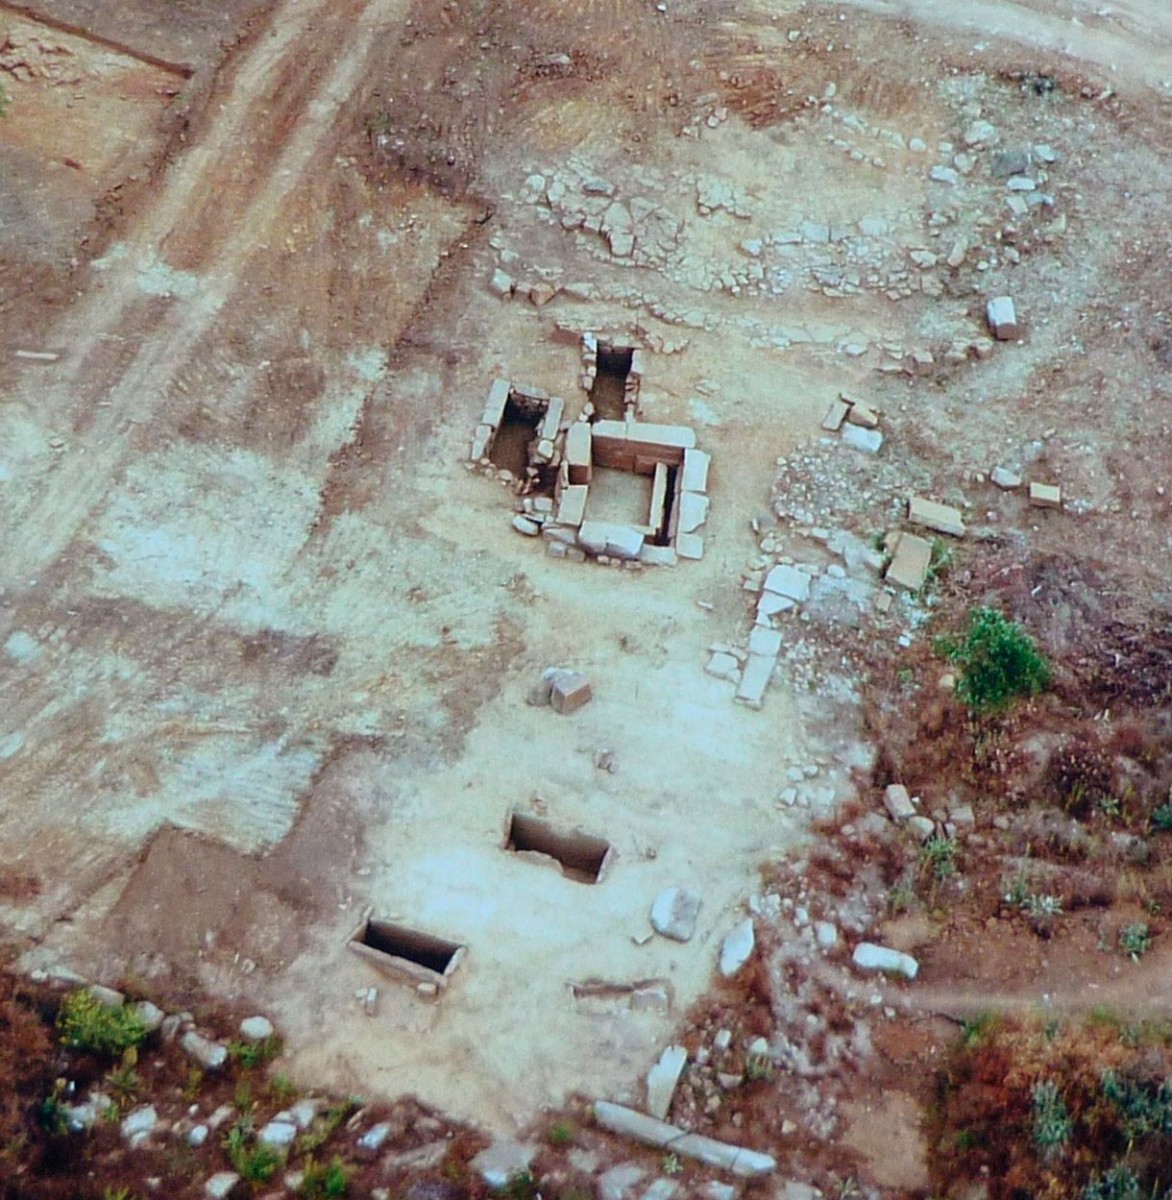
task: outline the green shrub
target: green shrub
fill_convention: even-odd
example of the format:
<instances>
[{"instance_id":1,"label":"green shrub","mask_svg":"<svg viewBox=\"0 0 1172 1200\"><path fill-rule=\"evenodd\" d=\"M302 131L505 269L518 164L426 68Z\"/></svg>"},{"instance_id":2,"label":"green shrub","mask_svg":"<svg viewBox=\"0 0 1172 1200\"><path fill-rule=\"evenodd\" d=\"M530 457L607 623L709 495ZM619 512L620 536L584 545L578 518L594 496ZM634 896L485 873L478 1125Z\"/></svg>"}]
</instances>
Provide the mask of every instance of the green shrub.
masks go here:
<instances>
[{"instance_id":1,"label":"green shrub","mask_svg":"<svg viewBox=\"0 0 1172 1200\"><path fill-rule=\"evenodd\" d=\"M1150 948L1150 933L1149 926L1143 922L1134 922L1124 927L1120 932L1119 941L1121 950L1130 957L1133 962L1138 962Z\"/></svg>"},{"instance_id":2,"label":"green shrub","mask_svg":"<svg viewBox=\"0 0 1172 1200\"><path fill-rule=\"evenodd\" d=\"M1049 1158L1059 1154L1070 1140L1072 1124L1068 1110L1056 1084L1048 1080L1042 1080L1034 1084L1032 1091L1034 1141L1043 1158Z\"/></svg>"},{"instance_id":3,"label":"green shrub","mask_svg":"<svg viewBox=\"0 0 1172 1200\"><path fill-rule=\"evenodd\" d=\"M551 1146L562 1146L572 1142L574 1134L574 1127L572 1123L563 1120L552 1123L547 1132L547 1138Z\"/></svg>"},{"instance_id":4,"label":"green shrub","mask_svg":"<svg viewBox=\"0 0 1172 1200\"><path fill-rule=\"evenodd\" d=\"M1082 1200L1143 1200L1144 1194L1139 1178L1126 1166L1116 1165L1102 1175L1095 1175L1082 1191Z\"/></svg>"},{"instance_id":5,"label":"green shrub","mask_svg":"<svg viewBox=\"0 0 1172 1200\"><path fill-rule=\"evenodd\" d=\"M281 1164L281 1158L277 1151L271 1147L253 1142L249 1130L239 1123L230 1130L225 1142L226 1153L233 1168L245 1181L252 1183L265 1183L274 1176Z\"/></svg>"},{"instance_id":6,"label":"green shrub","mask_svg":"<svg viewBox=\"0 0 1172 1200\"><path fill-rule=\"evenodd\" d=\"M72 992L62 1003L57 1016L57 1029L61 1043L67 1047L118 1057L142 1042L147 1037L147 1029L135 1013L126 1007L106 1008L86 989Z\"/></svg>"},{"instance_id":7,"label":"green shrub","mask_svg":"<svg viewBox=\"0 0 1172 1200\"><path fill-rule=\"evenodd\" d=\"M1031 696L1040 692L1050 683L1051 673L1049 664L1032 639L1021 627L996 610L984 606L970 610L968 627L963 636L941 637L936 644L937 651L960 670L955 694L977 715L1005 710L1016 698Z\"/></svg>"},{"instance_id":8,"label":"green shrub","mask_svg":"<svg viewBox=\"0 0 1172 1200\"><path fill-rule=\"evenodd\" d=\"M339 1158L335 1157L329 1165L318 1164L311 1158L304 1164L303 1177L299 1190L299 1195L314 1200L334 1200L347 1195L348 1189L349 1172Z\"/></svg>"},{"instance_id":9,"label":"green shrub","mask_svg":"<svg viewBox=\"0 0 1172 1200\"><path fill-rule=\"evenodd\" d=\"M257 1041L249 1041L235 1040L229 1043L229 1056L235 1062L248 1070L265 1064L279 1055L283 1047L281 1039L276 1034Z\"/></svg>"}]
</instances>

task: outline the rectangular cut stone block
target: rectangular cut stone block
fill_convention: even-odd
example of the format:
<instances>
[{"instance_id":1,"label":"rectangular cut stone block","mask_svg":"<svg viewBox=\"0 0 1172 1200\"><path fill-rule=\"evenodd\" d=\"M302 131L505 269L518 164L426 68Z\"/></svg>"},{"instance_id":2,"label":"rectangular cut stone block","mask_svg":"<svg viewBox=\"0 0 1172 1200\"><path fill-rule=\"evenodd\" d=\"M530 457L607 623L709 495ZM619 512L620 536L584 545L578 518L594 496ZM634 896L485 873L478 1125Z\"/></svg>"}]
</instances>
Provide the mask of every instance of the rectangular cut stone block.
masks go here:
<instances>
[{"instance_id":1,"label":"rectangular cut stone block","mask_svg":"<svg viewBox=\"0 0 1172 1200\"><path fill-rule=\"evenodd\" d=\"M1029 502L1031 506L1046 508L1060 508L1062 504L1060 487L1032 481L1029 486Z\"/></svg>"},{"instance_id":2,"label":"rectangular cut stone block","mask_svg":"<svg viewBox=\"0 0 1172 1200\"><path fill-rule=\"evenodd\" d=\"M580 526L584 518L589 489L584 485L570 485L562 489L558 506L556 520L561 524L569 526Z\"/></svg>"},{"instance_id":3,"label":"rectangular cut stone block","mask_svg":"<svg viewBox=\"0 0 1172 1200\"><path fill-rule=\"evenodd\" d=\"M803 602L808 599L810 587L810 577L794 567L782 564L772 568L764 580L763 589L796 602Z\"/></svg>"},{"instance_id":4,"label":"rectangular cut stone block","mask_svg":"<svg viewBox=\"0 0 1172 1200\"><path fill-rule=\"evenodd\" d=\"M684 454L682 477L682 490L691 492L706 493L708 489L708 474L711 456L705 452L694 449L687 449Z\"/></svg>"},{"instance_id":5,"label":"rectangular cut stone block","mask_svg":"<svg viewBox=\"0 0 1172 1200\"><path fill-rule=\"evenodd\" d=\"M997 340L1017 340L1020 335L1013 299L1007 296L998 296L990 299L987 304L986 314L990 330Z\"/></svg>"},{"instance_id":6,"label":"rectangular cut stone block","mask_svg":"<svg viewBox=\"0 0 1172 1200\"><path fill-rule=\"evenodd\" d=\"M849 412L850 405L840 400L832 402L821 424L821 428L829 432L838 432Z\"/></svg>"},{"instance_id":7,"label":"rectangular cut stone block","mask_svg":"<svg viewBox=\"0 0 1172 1200\"><path fill-rule=\"evenodd\" d=\"M923 526L948 535L959 537L964 535L965 529L961 512L954 507L935 502L913 495L908 502L908 519L911 523Z\"/></svg>"},{"instance_id":8,"label":"rectangular cut stone block","mask_svg":"<svg viewBox=\"0 0 1172 1200\"><path fill-rule=\"evenodd\" d=\"M932 547L929 541L916 535L904 533L900 537L885 577L888 581L913 591L917 591L924 585L930 565Z\"/></svg>"},{"instance_id":9,"label":"rectangular cut stone block","mask_svg":"<svg viewBox=\"0 0 1172 1200\"><path fill-rule=\"evenodd\" d=\"M498 428L503 416L510 391L510 380L502 378L496 378L492 383L480 423L488 425L494 430Z\"/></svg>"},{"instance_id":10,"label":"rectangular cut stone block","mask_svg":"<svg viewBox=\"0 0 1172 1200\"><path fill-rule=\"evenodd\" d=\"M735 698L740 702L752 708L758 709L762 707L763 697L771 679L777 662L777 655L750 654L744 668Z\"/></svg>"},{"instance_id":11,"label":"rectangular cut stone block","mask_svg":"<svg viewBox=\"0 0 1172 1200\"><path fill-rule=\"evenodd\" d=\"M843 428L842 435L843 443L855 449L872 454L877 454L882 447L884 439L880 431L873 429L868 429L847 423Z\"/></svg>"},{"instance_id":12,"label":"rectangular cut stone block","mask_svg":"<svg viewBox=\"0 0 1172 1200\"><path fill-rule=\"evenodd\" d=\"M592 699L591 685L585 675L575 671L561 671L552 678L551 685L550 702L555 711L563 715L567 715L582 707Z\"/></svg>"},{"instance_id":13,"label":"rectangular cut stone block","mask_svg":"<svg viewBox=\"0 0 1172 1200\"><path fill-rule=\"evenodd\" d=\"M471 461L478 462L488 454L495 432L491 425L482 423L478 425L473 439L469 457Z\"/></svg>"},{"instance_id":14,"label":"rectangular cut stone block","mask_svg":"<svg viewBox=\"0 0 1172 1200\"><path fill-rule=\"evenodd\" d=\"M557 437L564 411L565 402L563 398L553 396L550 400L538 432L538 438L553 441Z\"/></svg>"},{"instance_id":15,"label":"rectangular cut stone block","mask_svg":"<svg viewBox=\"0 0 1172 1200\"><path fill-rule=\"evenodd\" d=\"M653 545L645 543L639 554L639 561L645 565L652 566L664 566L673 567L677 566L678 556L677 551L673 547Z\"/></svg>"},{"instance_id":16,"label":"rectangular cut stone block","mask_svg":"<svg viewBox=\"0 0 1172 1200\"><path fill-rule=\"evenodd\" d=\"M668 481L668 467L662 463L657 463L653 477L651 500L647 525L652 537L658 536L662 529L664 522Z\"/></svg>"},{"instance_id":17,"label":"rectangular cut stone block","mask_svg":"<svg viewBox=\"0 0 1172 1200\"><path fill-rule=\"evenodd\" d=\"M692 492L682 492L679 498L679 518L678 529L680 533L686 534L693 533L707 521L709 502L708 497Z\"/></svg>"},{"instance_id":18,"label":"rectangular cut stone block","mask_svg":"<svg viewBox=\"0 0 1172 1200\"><path fill-rule=\"evenodd\" d=\"M570 483L577 485L590 484L592 476L592 443L591 426L585 422L575 422L566 432L564 460L568 465Z\"/></svg>"},{"instance_id":19,"label":"rectangular cut stone block","mask_svg":"<svg viewBox=\"0 0 1172 1200\"><path fill-rule=\"evenodd\" d=\"M868 406L857 402L852 405L846 419L852 424L867 429L876 429L879 424L879 414Z\"/></svg>"},{"instance_id":20,"label":"rectangular cut stone block","mask_svg":"<svg viewBox=\"0 0 1172 1200\"><path fill-rule=\"evenodd\" d=\"M603 554L620 559L637 559L644 543L644 534L634 527L615 523L590 521L583 522L579 531L578 544L589 553L597 555Z\"/></svg>"},{"instance_id":21,"label":"rectangular cut stone block","mask_svg":"<svg viewBox=\"0 0 1172 1200\"><path fill-rule=\"evenodd\" d=\"M699 534L680 534L675 541L675 548L680 558L691 560L699 560L703 558L704 551L703 540Z\"/></svg>"}]
</instances>

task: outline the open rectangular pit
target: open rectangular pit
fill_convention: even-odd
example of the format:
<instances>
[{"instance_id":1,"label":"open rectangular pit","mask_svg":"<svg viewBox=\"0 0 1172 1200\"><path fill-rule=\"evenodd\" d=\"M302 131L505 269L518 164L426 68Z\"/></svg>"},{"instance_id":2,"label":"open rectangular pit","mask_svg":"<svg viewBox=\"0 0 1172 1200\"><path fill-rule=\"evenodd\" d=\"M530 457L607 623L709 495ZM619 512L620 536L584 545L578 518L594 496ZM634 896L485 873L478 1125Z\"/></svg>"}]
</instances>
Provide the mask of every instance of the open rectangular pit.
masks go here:
<instances>
[{"instance_id":1,"label":"open rectangular pit","mask_svg":"<svg viewBox=\"0 0 1172 1200\"><path fill-rule=\"evenodd\" d=\"M529 445L536 437L542 414L521 407L511 397L505 405L500 424L493 439L489 458L498 469L511 471L518 478L523 477L529 462Z\"/></svg>"},{"instance_id":2,"label":"open rectangular pit","mask_svg":"<svg viewBox=\"0 0 1172 1200\"><path fill-rule=\"evenodd\" d=\"M634 354L634 347L615 346L605 342L598 342L596 361L597 370L589 398L594 407L596 419L622 420L625 412L627 384L631 371Z\"/></svg>"},{"instance_id":3,"label":"open rectangular pit","mask_svg":"<svg viewBox=\"0 0 1172 1200\"><path fill-rule=\"evenodd\" d=\"M607 840L575 831L563 831L538 818L513 812L510 817L506 836L505 849L518 854L536 854L557 862L566 877L577 882L593 884L601 881L609 867L613 850Z\"/></svg>"},{"instance_id":4,"label":"open rectangular pit","mask_svg":"<svg viewBox=\"0 0 1172 1200\"><path fill-rule=\"evenodd\" d=\"M406 982L424 986L424 990L443 988L463 958L465 946L409 927L366 917L347 941L348 948L386 974Z\"/></svg>"}]
</instances>

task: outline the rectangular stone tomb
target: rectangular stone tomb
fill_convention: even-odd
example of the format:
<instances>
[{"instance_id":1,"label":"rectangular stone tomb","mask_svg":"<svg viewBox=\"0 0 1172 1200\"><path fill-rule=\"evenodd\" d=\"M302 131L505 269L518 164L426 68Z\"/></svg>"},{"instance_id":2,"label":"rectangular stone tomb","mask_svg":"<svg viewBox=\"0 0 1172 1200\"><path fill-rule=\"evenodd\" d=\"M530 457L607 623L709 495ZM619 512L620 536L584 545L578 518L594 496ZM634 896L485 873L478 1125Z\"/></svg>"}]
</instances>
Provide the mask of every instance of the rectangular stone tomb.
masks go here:
<instances>
[{"instance_id":1,"label":"rectangular stone tomb","mask_svg":"<svg viewBox=\"0 0 1172 1200\"><path fill-rule=\"evenodd\" d=\"M514 812L509 817L504 848L520 855L537 855L544 859L553 859L568 879L590 884L601 882L610 867L613 855L612 847L606 840L574 830L560 830L540 818Z\"/></svg>"},{"instance_id":2,"label":"rectangular stone tomb","mask_svg":"<svg viewBox=\"0 0 1172 1200\"><path fill-rule=\"evenodd\" d=\"M369 918L364 919L348 940L347 947L389 977L430 990L443 990L464 957L466 947L440 937L404 926Z\"/></svg>"}]
</instances>

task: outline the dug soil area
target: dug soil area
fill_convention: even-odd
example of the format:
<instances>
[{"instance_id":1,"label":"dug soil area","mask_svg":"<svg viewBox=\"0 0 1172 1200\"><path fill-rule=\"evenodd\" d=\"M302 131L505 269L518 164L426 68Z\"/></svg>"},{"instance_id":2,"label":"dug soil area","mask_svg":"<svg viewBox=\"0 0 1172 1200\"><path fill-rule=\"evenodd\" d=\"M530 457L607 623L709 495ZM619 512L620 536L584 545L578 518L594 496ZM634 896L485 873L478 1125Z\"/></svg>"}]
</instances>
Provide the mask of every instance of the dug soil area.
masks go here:
<instances>
[{"instance_id":1,"label":"dug soil area","mask_svg":"<svg viewBox=\"0 0 1172 1200\"><path fill-rule=\"evenodd\" d=\"M0 1194L16 1196L315 1194L330 1154L350 1195L460 1200L504 1187L517 1200L733 1200L737 1196L1102 1197L1172 1189L1168 907L1172 907L1172 15L1165 0L842 0L472 0L40 1L0 5L0 932L10 950L0 1022L13 1100L1 1113ZM1000 613L1048 665L1039 688L994 711L975 711L953 648L981 611ZM61 1042L63 996L88 981L171 1014L126 1061ZM602 1100L669 1121L652 1148L608 1126ZM251 1012L274 1023L263 1053L232 1029ZM697 1155L690 1131L746 1153ZM249 1173L270 1146L279 1165Z\"/></svg>"}]
</instances>

